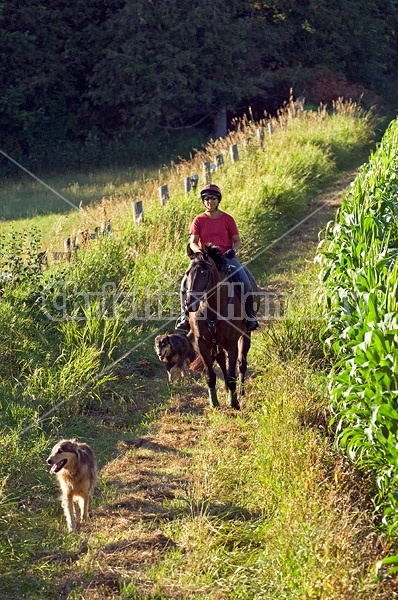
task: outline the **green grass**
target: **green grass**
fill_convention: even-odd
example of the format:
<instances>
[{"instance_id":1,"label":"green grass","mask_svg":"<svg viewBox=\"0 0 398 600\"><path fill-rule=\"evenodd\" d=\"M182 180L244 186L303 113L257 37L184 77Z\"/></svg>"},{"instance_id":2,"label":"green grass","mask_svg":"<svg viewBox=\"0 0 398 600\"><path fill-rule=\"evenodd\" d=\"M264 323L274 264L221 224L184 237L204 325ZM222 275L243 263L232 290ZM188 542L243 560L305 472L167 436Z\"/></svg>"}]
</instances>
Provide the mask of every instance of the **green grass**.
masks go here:
<instances>
[{"instance_id":1,"label":"green grass","mask_svg":"<svg viewBox=\"0 0 398 600\"><path fill-rule=\"evenodd\" d=\"M351 497L346 484L347 468L336 456L326 433L327 414L326 375L317 369L309 345L320 345L312 319L303 322L291 344L284 334L288 326L283 319L270 332L266 329L254 337L251 360L256 376L250 383L242 414L236 417L223 413L209 414L199 445L194 449L192 483L184 495L189 507L189 514L171 522L166 530L177 543L178 549L170 552L151 575L168 597L171 589L184 590L188 598L216 598L218 593L230 599L251 598L269 600L277 599L383 597L382 586L375 578L369 534L370 524L361 504L365 499ZM301 305L291 306L291 323L302 311ZM315 269L308 269L303 280L310 284ZM295 353L299 337L301 352Z\"/></svg>"},{"instance_id":2,"label":"green grass","mask_svg":"<svg viewBox=\"0 0 398 600\"><path fill-rule=\"evenodd\" d=\"M254 336L244 407L240 414L208 411L203 378L168 386L164 371L153 351L153 339L158 329L171 330L175 321L157 313L159 290L173 303L187 260L185 253L188 223L201 207L197 194L183 192L183 174L201 173L201 162L254 134L254 124L246 123L229 139L215 142L189 162L172 166L138 189L125 187L122 194L104 197L98 205L88 203L76 228L101 220L105 210L114 227L114 234L80 251L75 261L52 264L42 272L35 267L36 244L11 242L7 230L2 240L2 269L16 274L0 299L1 340L3 351L0 386L2 448L0 480L0 519L4 534L0 546L0 591L5 598L98 598L117 597L139 599L294 599L313 598L382 600L387 584L375 579L374 564L381 557L364 492L355 495L355 475L335 453L327 431L327 393L318 333L320 315L307 315L313 308L309 294L316 274L313 270L289 278L289 291L300 288L286 318ZM338 177L338 156L358 157L373 140L373 119L352 105L349 110L340 106L335 115L303 113L278 126L265 148L240 144L241 160L217 172L217 181L224 191L223 206L242 224L243 254L248 258L259 252L253 267L260 281L272 277L268 245L306 213L308 201ZM66 535L55 483L45 470L45 459L52 445L62 436L87 440L95 448L101 472L90 524L75 536ZM145 196L145 222L138 227L132 222L131 201ZM165 207L159 207L157 187L168 181L172 197ZM130 319L135 304L147 317Z\"/></svg>"},{"instance_id":3,"label":"green grass","mask_svg":"<svg viewBox=\"0 0 398 600\"><path fill-rule=\"evenodd\" d=\"M2 185L0 193L0 219L3 231L15 230L19 232L34 227L42 234L44 247L52 247L56 238L60 251L63 247L63 239L76 232L85 225L82 215L82 210L95 204L99 204L103 198L107 198L110 204L118 202L122 198L137 194L148 179L156 179L158 171L155 167L147 170L130 168L74 173L72 175L42 176L36 173L28 174L23 172L20 181L9 181ZM105 218L101 214L101 221L87 223L91 232Z\"/></svg>"}]
</instances>

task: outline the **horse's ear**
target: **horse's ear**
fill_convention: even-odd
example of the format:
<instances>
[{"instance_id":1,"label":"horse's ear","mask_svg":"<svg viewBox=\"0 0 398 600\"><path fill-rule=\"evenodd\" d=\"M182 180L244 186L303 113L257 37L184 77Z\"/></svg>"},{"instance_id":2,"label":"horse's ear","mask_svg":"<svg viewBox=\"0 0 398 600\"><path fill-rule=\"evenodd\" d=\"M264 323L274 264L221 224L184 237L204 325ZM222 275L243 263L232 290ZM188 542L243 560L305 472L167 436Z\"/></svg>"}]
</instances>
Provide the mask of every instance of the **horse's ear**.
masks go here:
<instances>
[{"instance_id":1,"label":"horse's ear","mask_svg":"<svg viewBox=\"0 0 398 600\"><path fill-rule=\"evenodd\" d=\"M189 243L187 246L187 253L189 257L191 260L198 259L198 258L203 259L204 257L204 255L202 251L194 252L191 248Z\"/></svg>"},{"instance_id":2,"label":"horse's ear","mask_svg":"<svg viewBox=\"0 0 398 600\"><path fill-rule=\"evenodd\" d=\"M188 257L192 260L195 254L191 248L190 244L188 242L187 247L187 253Z\"/></svg>"}]
</instances>

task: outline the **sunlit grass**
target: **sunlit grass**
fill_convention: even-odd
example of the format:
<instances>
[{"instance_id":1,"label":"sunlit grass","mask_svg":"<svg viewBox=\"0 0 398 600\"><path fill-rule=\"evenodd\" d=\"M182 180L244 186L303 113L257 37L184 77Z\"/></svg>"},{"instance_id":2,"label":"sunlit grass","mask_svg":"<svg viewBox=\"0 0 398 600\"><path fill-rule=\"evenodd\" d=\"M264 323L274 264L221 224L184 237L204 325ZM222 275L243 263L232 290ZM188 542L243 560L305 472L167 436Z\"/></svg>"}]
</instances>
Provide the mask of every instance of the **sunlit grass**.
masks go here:
<instances>
[{"instance_id":1,"label":"sunlit grass","mask_svg":"<svg viewBox=\"0 0 398 600\"><path fill-rule=\"evenodd\" d=\"M242 256L248 259L296 222L313 195L338 176L330 140L334 137L329 115L315 112L291 116L285 111L263 149L258 144L255 124L243 123L227 139L215 141L189 160L129 181L110 173L101 184L76 177L58 181L60 189L83 205L80 211L36 217L32 222L43 227L43 243L52 249L62 249L63 236L100 223L105 217L112 222L113 234L79 250L77 260L52 264L23 288L6 288L0 304L3 363L1 368L0 397L3 417L2 500L0 519L6 534L0 548L5 595L21 591L30 598L70 598L118 596L138 600L188 599L297 599L310 598L357 600L362 589L371 593L377 588L369 576L374 555L366 511L351 507L349 494L335 471L336 458L325 434L326 413L325 378L317 369L317 324L289 311L288 319L254 336L243 411L235 416L224 410L211 414L201 405L204 382L198 379L168 387L153 348L155 321L124 321L136 300L142 308L150 291L150 310L156 314L158 290L178 295L179 281L188 261L185 252L189 222L202 207L197 192L184 192L184 177L202 172L203 163L223 151L226 164L213 175L224 191L222 207L234 214L242 229ZM66 535L54 482L44 468L48 447L60 436L84 438L95 446L101 469L92 523L73 539ZM99 320L99 300L104 284L114 284L123 301L109 321ZM339 126L335 146L343 148L347 130L363 128L363 141L372 139L372 121L348 110L346 128ZM64 321L54 323L45 313L41 288L45 287L50 307L64 304ZM132 219L132 203L139 198L144 204L145 221L137 226ZM171 198L164 208L159 205L158 186L168 183ZM241 161L233 164L227 159L231 142L239 143ZM119 442L134 440L146 436L147 446L118 446ZM256 267L263 274L268 269L266 253L260 253ZM112 296L106 296L100 310L107 316ZM185 427L188 442L178 446ZM300 146L300 131L306 131L305 142ZM64 286L59 297L54 281ZM29 424L26 437L20 430ZM309 308L311 300L300 296Z\"/></svg>"},{"instance_id":2,"label":"sunlit grass","mask_svg":"<svg viewBox=\"0 0 398 600\"><path fill-rule=\"evenodd\" d=\"M132 169L105 170L88 173L77 172L71 175L45 176L35 173L36 179L24 173L21 181L3 183L0 193L0 221L3 231L11 230L22 231L34 226L43 234L43 247L62 250L63 240L87 226L92 233L104 218L103 211L96 210L97 214L93 221L87 220L87 214L81 210L106 198L112 203L118 203L122 198L134 196L144 187L149 179L157 177L158 170Z\"/></svg>"},{"instance_id":3,"label":"sunlit grass","mask_svg":"<svg viewBox=\"0 0 398 600\"><path fill-rule=\"evenodd\" d=\"M297 317L302 323L289 352L283 319L275 325L275 335L271 341L267 329L253 338L252 361L257 373L249 385L242 414L235 417L223 412L210 414L203 428L200 444L195 449L190 486L186 491L187 515L171 522L165 530L177 543L177 547L149 571L154 590L159 585L160 597L175 597L210 598L217 593L232 599L253 598L266 600L311 598L358 599L362 597L384 598L383 584L375 579L375 557L370 519L366 511L366 498L350 488L350 475L347 465L335 455L331 439L326 436L328 405L325 374L315 371L309 345L316 337L316 323L303 319L299 301L288 313L292 323ZM314 274L312 269L295 281L302 287L306 282L308 290ZM298 357L295 347L301 340L302 353Z\"/></svg>"},{"instance_id":4,"label":"sunlit grass","mask_svg":"<svg viewBox=\"0 0 398 600\"><path fill-rule=\"evenodd\" d=\"M270 208L293 213L309 195L336 177L336 166L344 168L352 148L364 148L368 146L376 120L372 113L363 111L353 103L337 102L331 115L323 107L317 111L297 111L294 104L287 105L274 119L264 118L263 123L255 123L245 119L236 123L236 128L224 139L216 140L192 154L191 159L146 171L130 169L73 174L43 180L52 190L25 174L22 183L10 183L4 187L0 195L2 230L23 229L35 225L43 235L43 248L62 252L64 239L86 229L92 232L105 220L111 220L114 230L120 232L132 218L132 203L138 200L143 202L145 220L162 220L162 237L166 232L164 226L169 226L170 216L165 209L165 220L159 211L159 186L168 184L172 205L177 208L171 220L174 226L176 217L187 228L192 215L201 207L196 193L184 193L185 178L197 174L202 179L204 162L214 163L216 155L222 154L225 164L212 175L224 191L223 206L239 220L242 233L250 239L253 219L263 222L261 234L266 235L265 226L269 227L269 238L275 234L274 216L267 214ZM240 160L232 164L230 157L231 144L238 145ZM261 146L258 136L259 125L264 127L265 137ZM268 132L268 123L272 123L272 136ZM255 243L253 248L242 248L244 253L255 249ZM159 232L155 231L154 239L159 240Z\"/></svg>"}]
</instances>

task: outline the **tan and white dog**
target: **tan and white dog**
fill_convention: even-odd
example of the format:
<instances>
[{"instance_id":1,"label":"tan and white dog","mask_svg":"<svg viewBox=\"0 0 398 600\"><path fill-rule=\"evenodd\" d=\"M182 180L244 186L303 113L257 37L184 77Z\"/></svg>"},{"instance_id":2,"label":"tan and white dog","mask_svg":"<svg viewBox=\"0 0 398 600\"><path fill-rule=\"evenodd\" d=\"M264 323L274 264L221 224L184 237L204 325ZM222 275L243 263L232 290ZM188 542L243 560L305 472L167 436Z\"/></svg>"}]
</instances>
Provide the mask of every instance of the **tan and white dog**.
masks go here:
<instances>
[{"instance_id":1,"label":"tan and white dog","mask_svg":"<svg viewBox=\"0 0 398 600\"><path fill-rule=\"evenodd\" d=\"M197 355L190 339L190 335L178 334L165 334L156 336L154 345L155 351L158 356L159 360L165 363L169 381L171 382L179 377L187 374L190 363L195 360Z\"/></svg>"},{"instance_id":2,"label":"tan and white dog","mask_svg":"<svg viewBox=\"0 0 398 600\"><path fill-rule=\"evenodd\" d=\"M88 520L90 504L96 483L97 477L97 471L96 462L92 449L85 443L78 443L74 440L62 440L54 446L47 460L47 464L51 465L50 473L56 474L62 493L62 505L66 519L69 533L75 531L76 527L79 522Z\"/></svg>"}]
</instances>

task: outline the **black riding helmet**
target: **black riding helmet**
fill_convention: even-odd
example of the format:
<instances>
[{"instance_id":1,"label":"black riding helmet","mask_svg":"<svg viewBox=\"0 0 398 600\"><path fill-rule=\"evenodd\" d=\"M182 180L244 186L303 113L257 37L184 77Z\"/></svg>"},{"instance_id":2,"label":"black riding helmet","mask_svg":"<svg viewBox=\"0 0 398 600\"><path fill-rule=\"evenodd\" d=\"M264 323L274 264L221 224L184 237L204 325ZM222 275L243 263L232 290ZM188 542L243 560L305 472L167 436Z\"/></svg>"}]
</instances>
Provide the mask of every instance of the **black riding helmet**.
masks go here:
<instances>
[{"instance_id":1,"label":"black riding helmet","mask_svg":"<svg viewBox=\"0 0 398 600\"><path fill-rule=\"evenodd\" d=\"M213 184L207 184L201 189L200 194L202 200L203 202L204 197L208 195L213 195L218 197L218 198L220 202L222 198L222 194L220 189L217 185Z\"/></svg>"}]
</instances>

